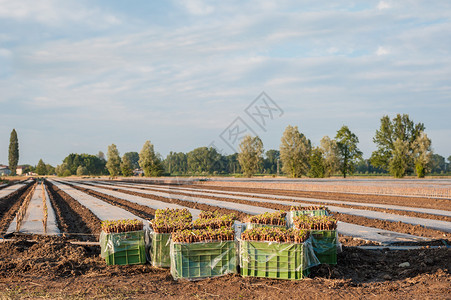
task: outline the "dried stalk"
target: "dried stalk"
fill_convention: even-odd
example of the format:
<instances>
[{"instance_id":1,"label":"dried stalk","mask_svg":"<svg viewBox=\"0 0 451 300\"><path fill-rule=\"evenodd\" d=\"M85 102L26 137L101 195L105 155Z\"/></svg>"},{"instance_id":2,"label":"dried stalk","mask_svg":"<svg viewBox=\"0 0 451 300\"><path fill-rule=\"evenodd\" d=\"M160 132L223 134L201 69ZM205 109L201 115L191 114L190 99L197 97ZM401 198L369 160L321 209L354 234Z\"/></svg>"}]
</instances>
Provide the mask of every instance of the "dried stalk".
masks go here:
<instances>
[{"instance_id":1,"label":"dried stalk","mask_svg":"<svg viewBox=\"0 0 451 300\"><path fill-rule=\"evenodd\" d=\"M37 183L35 183L30 191L26 197L18 211L17 215L16 224L16 232L19 232L24 217L30 201L34 193Z\"/></svg>"}]
</instances>

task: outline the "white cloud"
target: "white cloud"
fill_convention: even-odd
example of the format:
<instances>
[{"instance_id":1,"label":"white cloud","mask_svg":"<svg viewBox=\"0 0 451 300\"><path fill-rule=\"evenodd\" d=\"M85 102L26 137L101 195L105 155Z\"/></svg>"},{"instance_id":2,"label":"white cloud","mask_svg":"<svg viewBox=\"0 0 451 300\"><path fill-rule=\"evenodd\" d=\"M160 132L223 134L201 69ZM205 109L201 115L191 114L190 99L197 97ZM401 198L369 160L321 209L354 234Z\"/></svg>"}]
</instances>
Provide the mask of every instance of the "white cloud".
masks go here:
<instances>
[{"instance_id":1,"label":"white cloud","mask_svg":"<svg viewBox=\"0 0 451 300\"><path fill-rule=\"evenodd\" d=\"M9 58L12 54L13 53L9 50L4 48L0 48L0 56L6 57Z\"/></svg>"},{"instance_id":2,"label":"white cloud","mask_svg":"<svg viewBox=\"0 0 451 300\"><path fill-rule=\"evenodd\" d=\"M201 0L189 0L187 1L182 1L178 2L191 14L196 15L207 15L213 13L214 9L214 7L210 5L208 5L205 1Z\"/></svg>"},{"instance_id":3,"label":"white cloud","mask_svg":"<svg viewBox=\"0 0 451 300\"><path fill-rule=\"evenodd\" d=\"M380 116L387 112L410 113L427 100L429 107L450 101L448 82L451 75L450 52L446 33L451 32L450 21L437 19L445 10L427 7L427 14L418 14L419 8L406 7L401 14L376 14L371 10L348 11L342 8L316 6L307 12L283 0L282 7L259 7L256 2L241 6L198 1L187 4L179 23L167 25L154 24L151 16L146 21L123 10L124 16L137 22L114 31L92 33L88 25L96 18L114 23L118 11L80 6L78 11L74 2L39 1L21 2L0 0L0 27L4 18L17 20L6 36L0 34L0 41L6 41L20 29L25 38L2 44L0 58L9 63L8 79L0 77L1 103L0 118L13 122L29 110L34 110L29 123L42 124L33 116L48 113L49 128L56 127L61 122L74 139L85 145L93 127L104 143L115 142L125 144L131 139L160 139L159 151L183 150L200 145L199 139L216 130L218 135L263 89L287 111L283 123L297 125L299 121L315 136L334 133L345 120L355 127L374 132ZM35 33L29 21L52 25L59 24L64 28L62 32L45 31L45 38L25 39ZM179 136L190 137L190 131L199 130L188 144L183 144ZM277 133L264 143L279 143ZM441 107L436 110L437 120L445 109ZM45 134L58 135L44 127ZM180 10L176 8L175 16L180 17ZM101 149L96 140L93 148ZM76 11L75 16L68 16L72 10ZM366 143L371 146L371 136Z\"/></svg>"},{"instance_id":4,"label":"white cloud","mask_svg":"<svg viewBox=\"0 0 451 300\"><path fill-rule=\"evenodd\" d=\"M387 50L385 47L379 46L376 52L377 57L378 56L381 56L389 54L388 48Z\"/></svg>"},{"instance_id":5,"label":"white cloud","mask_svg":"<svg viewBox=\"0 0 451 300\"><path fill-rule=\"evenodd\" d=\"M387 9L391 8L391 5L385 1L380 1L377 6L378 9L381 10Z\"/></svg>"},{"instance_id":6,"label":"white cloud","mask_svg":"<svg viewBox=\"0 0 451 300\"><path fill-rule=\"evenodd\" d=\"M121 22L118 17L91 6L89 8L84 6L80 3L72 1L42 0L24 0L18 1L0 0L0 19L11 19L19 21L31 21L46 25L59 26L74 22L79 23L84 23L95 28L120 24Z\"/></svg>"}]
</instances>

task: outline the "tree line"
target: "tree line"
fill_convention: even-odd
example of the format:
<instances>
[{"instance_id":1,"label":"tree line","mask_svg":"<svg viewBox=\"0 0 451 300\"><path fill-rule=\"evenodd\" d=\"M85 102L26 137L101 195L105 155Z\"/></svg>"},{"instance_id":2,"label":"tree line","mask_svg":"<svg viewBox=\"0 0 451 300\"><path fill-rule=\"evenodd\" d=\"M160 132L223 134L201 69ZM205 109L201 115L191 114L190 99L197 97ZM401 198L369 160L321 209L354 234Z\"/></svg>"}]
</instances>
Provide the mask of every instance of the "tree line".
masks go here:
<instances>
[{"instance_id":1,"label":"tree line","mask_svg":"<svg viewBox=\"0 0 451 300\"><path fill-rule=\"evenodd\" d=\"M451 171L451 155L447 158L448 164L444 157L432 152L431 141L425 132L424 123L414 123L407 114L402 115L398 114L392 120L387 116L382 116L380 126L372 140L378 146L369 159L364 160L358 147L359 139L347 126L343 125L332 139L325 135L316 147L296 126L287 126L282 136L279 149L264 151L262 140L258 137L245 136L241 141L238 152L230 155L223 155L212 147L199 147L187 153L179 152L171 152L164 158L154 150L154 145L149 141L145 142L140 152L128 152L121 156L115 144L109 145L106 157L101 150L97 155L85 154L70 154L64 159L62 164L54 168L40 160L36 167L28 166L30 170L42 175L55 174L59 176L88 175L132 176L141 171L143 176L181 175L214 175L241 174L248 177L258 174L279 174L295 178L304 176L319 178L340 174L345 177L356 172L363 174L389 174L397 178L415 174L419 179L430 173L445 174ZM11 167L18 162L18 145L17 132L13 130L10 141L9 160Z\"/></svg>"}]
</instances>

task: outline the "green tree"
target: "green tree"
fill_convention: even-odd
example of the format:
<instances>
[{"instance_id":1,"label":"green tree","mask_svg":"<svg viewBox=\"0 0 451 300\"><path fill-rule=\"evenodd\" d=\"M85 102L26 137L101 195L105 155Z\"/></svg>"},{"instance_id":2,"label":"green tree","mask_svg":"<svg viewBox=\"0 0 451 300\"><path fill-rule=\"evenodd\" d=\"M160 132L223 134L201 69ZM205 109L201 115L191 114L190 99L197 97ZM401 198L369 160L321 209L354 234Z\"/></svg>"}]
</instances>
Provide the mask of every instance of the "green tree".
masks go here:
<instances>
[{"instance_id":1,"label":"green tree","mask_svg":"<svg viewBox=\"0 0 451 300\"><path fill-rule=\"evenodd\" d=\"M263 161L263 167L266 173L271 174L276 174L278 169L278 161L280 165L280 152L281 151L272 149L265 152L265 157Z\"/></svg>"},{"instance_id":2,"label":"green tree","mask_svg":"<svg viewBox=\"0 0 451 300\"><path fill-rule=\"evenodd\" d=\"M123 155L123 159L125 157L127 157L130 162L132 170L139 168L139 153L137 152L128 152Z\"/></svg>"},{"instance_id":3,"label":"green tree","mask_svg":"<svg viewBox=\"0 0 451 300\"><path fill-rule=\"evenodd\" d=\"M262 141L258 136L254 137L247 135L242 140L239 145L240 151L238 155L238 160L240 164L241 168L243 172L246 177L250 177L256 173L257 173L260 168L262 163L263 145Z\"/></svg>"},{"instance_id":4,"label":"green tree","mask_svg":"<svg viewBox=\"0 0 451 300\"><path fill-rule=\"evenodd\" d=\"M88 175L88 171L86 167L80 165L77 169L76 174L78 176L83 176Z\"/></svg>"},{"instance_id":5,"label":"green tree","mask_svg":"<svg viewBox=\"0 0 451 300\"><path fill-rule=\"evenodd\" d=\"M291 177L301 177L301 175L306 175L309 169L309 160L311 149L311 142L301 133L299 131L297 126L293 127L289 125L285 130L281 139L280 152L280 156L282 163L282 168L283 172L287 174Z\"/></svg>"},{"instance_id":6,"label":"green tree","mask_svg":"<svg viewBox=\"0 0 451 300\"><path fill-rule=\"evenodd\" d=\"M65 169L62 175L63 177L67 177L72 175L70 171L71 170L66 169L66 171Z\"/></svg>"},{"instance_id":7,"label":"green tree","mask_svg":"<svg viewBox=\"0 0 451 300\"><path fill-rule=\"evenodd\" d=\"M440 173L444 173L447 171L446 166L445 157L442 156L438 154L432 154L430 167L431 169L431 173L435 173L439 174Z\"/></svg>"},{"instance_id":8,"label":"green tree","mask_svg":"<svg viewBox=\"0 0 451 300\"><path fill-rule=\"evenodd\" d=\"M320 149L323 154L324 159L325 177L329 177L333 174L337 172L339 169L340 164L339 157L338 158L339 154L337 143L334 139L331 139L327 136L325 136L321 139L320 144Z\"/></svg>"},{"instance_id":9,"label":"green tree","mask_svg":"<svg viewBox=\"0 0 451 300\"><path fill-rule=\"evenodd\" d=\"M47 175L54 175L55 173L55 169L52 165L48 164L46 164Z\"/></svg>"},{"instance_id":10,"label":"green tree","mask_svg":"<svg viewBox=\"0 0 451 300\"><path fill-rule=\"evenodd\" d=\"M234 174L241 173L241 167L238 160L238 153L236 153L229 155L225 156L225 159L224 172L231 174Z\"/></svg>"},{"instance_id":11,"label":"green tree","mask_svg":"<svg viewBox=\"0 0 451 300\"><path fill-rule=\"evenodd\" d=\"M156 176L160 176L164 173L164 169L162 165L161 161L157 154L155 153L153 143L152 145L150 141L146 141L142 149L139 154L139 165L143 170L146 177Z\"/></svg>"},{"instance_id":12,"label":"green tree","mask_svg":"<svg viewBox=\"0 0 451 300\"><path fill-rule=\"evenodd\" d=\"M47 173L47 169L45 164L43 160L41 159L40 159L36 167L36 173L39 175L46 175Z\"/></svg>"},{"instance_id":13,"label":"green tree","mask_svg":"<svg viewBox=\"0 0 451 300\"><path fill-rule=\"evenodd\" d=\"M17 133L15 129L13 129L10 136L9 151L8 160L9 164L9 168L12 176L16 175L16 169L18 164L19 158L19 147Z\"/></svg>"},{"instance_id":14,"label":"green tree","mask_svg":"<svg viewBox=\"0 0 451 300\"><path fill-rule=\"evenodd\" d=\"M132 176L133 174L133 168L132 163L130 160L129 156L126 156L125 153L122 159L121 166L122 175L126 177Z\"/></svg>"},{"instance_id":15,"label":"green tree","mask_svg":"<svg viewBox=\"0 0 451 300\"><path fill-rule=\"evenodd\" d=\"M430 171L430 165L432 157L431 145L431 141L424 132L415 140L413 146L414 150L413 154L413 158L415 166L416 173L418 178L424 178L426 174Z\"/></svg>"},{"instance_id":16,"label":"green tree","mask_svg":"<svg viewBox=\"0 0 451 300\"><path fill-rule=\"evenodd\" d=\"M187 153L188 170L196 174L212 174L216 171L217 173L221 168L221 155L217 152L215 148L211 147L210 148L206 147L199 147Z\"/></svg>"},{"instance_id":17,"label":"green tree","mask_svg":"<svg viewBox=\"0 0 451 300\"><path fill-rule=\"evenodd\" d=\"M63 162L61 165L57 165L56 169L55 167L55 171L57 175L57 176L61 177L65 175L64 174L67 170L70 174L70 170L67 168L67 164Z\"/></svg>"},{"instance_id":18,"label":"green tree","mask_svg":"<svg viewBox=\"0 0 451 300\"><path fill-rule=\"evenodd\" d=\"M448 165L447 172L451 172L451 155L447 158L448 162Z\"/></svg>"},{"instance_id":19,"label":"green tree","mask_svg":"<svg viewBox=\"0 0 451 300\"><path fill-rule=\"evenodd\" d=\"M167 156L163 163L166 171L171 174L186 174L188 169L187 156L186 154L181 152L177 153L171 151Z\"/></svg>"},{"instance_id":20,"label":"green tree","mask_svg":"<svg viewBox=\"0 0 451 300\"><path fill-rule=\"evenodd\" d=\"M107 157L107 161L106 166L111 176L114 177L118 176L120 173L120 168L121 160L118 149L117 148L115 144L111 144L113 145L108 146Z\"/></svg>"},{"instance_id":21,"label":"green tree","mask_svg":"<svg viewBox=\"0 0 451 300\"><path fill-rule=\"evenodd\" d=\"M382 168L388 171L393 169L393 165L399 165L399 161L396 163L390 163L393 158L393 154L396 152L394 143L399 139L400 140L408 143L408 152L411 157L413 154L413 145L415 141L425 129L424 123L419 123L415 124L406 113L402 115L398 114L392 120L387 116L383 116L381 119L380 129L376 131L373 141L377 146L377 150L372 153L370 160L373 166ZM408 160L408 164L403 175L403 176L407 173L412 173L414 170L414 164L413 160ZM394 173L391 174L396 177Z\"/></svg>"},{"instance_id":22,"label":"green tree","mask_svg":"<svg viewBox=\"0 0 451 300\"><path fill-rule=\"evenodd\" d=\"M324 178L326 174L326 162L323 156L323 152L322 152L321 148L317 147L312 150L311 155L309 160L310 166L309 177L316 178Z\"/></svg>"},{"instance_id":23,"label":"green tree","mask_svg":"<svg viewBox=\"0 0 451 300\"><path fill-rule=\"evenodd\" d=\"M70 170L71 174L75 175L79 166L84 166L87 170L89 175L99 175L108 174L105 169L106 161L103 159L99 158L99 156L87 154L78 154L70 153L63 161L66 169Z\"/></svg>"},{"instance_id":24,"label":"green tree","mask_svg":"<svg viewBox=\"0 0 451 300\"><path fill-rule=\"evenodd\" d=\"M412 158L409 152L409 141L404 141L399 138L393 143L394 148L391 154L391 158L389 164L389 172L396 178L400 178L404 177L404 176Z\"/></svg>"},{"instance_id":25,"label":"green tree","mask_svg":"<svg viewBox=\"0 0 451 300\"><path fill-rule=\"evenodd\" d=\"M347 126L342 126L340 130L338 130L335 138L337 142L338 152L338 156L340 164L340 170L345 179L347 174L352 174L354 170L355 166L358 161L362 159L362 152L358 149L357 145L359 141L358 137L353 133L349 129Z\"/></svg>"}]
</instances>

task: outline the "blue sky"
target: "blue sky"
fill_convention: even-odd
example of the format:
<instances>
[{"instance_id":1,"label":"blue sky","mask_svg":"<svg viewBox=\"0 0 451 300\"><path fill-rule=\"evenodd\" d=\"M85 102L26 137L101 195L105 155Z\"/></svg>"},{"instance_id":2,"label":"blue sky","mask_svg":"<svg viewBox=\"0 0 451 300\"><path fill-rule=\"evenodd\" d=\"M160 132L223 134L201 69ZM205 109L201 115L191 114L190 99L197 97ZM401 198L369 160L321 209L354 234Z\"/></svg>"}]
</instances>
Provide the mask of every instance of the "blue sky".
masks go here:
<instances>
[{"instance_id":1,"label":"blue sky","mask_svg":"<svg viewBox=\"0 0 451 300\"><path fill-rule=\"evenodd\" d=\"M150 140L164 157L170 151L187 152L199 146L214 145L225 153L233 152L220 136L238 117L263 140L265 149L278 149L283 131L287 125L296 125L316 146L324 135L334 136L341 125L347 125L360 139L359 147L367 158L375 148L372 139L382 116L406 112L415 122L424 122L435 152L447 157L451 154L451 1L217 1L112 1L0 0L0 163L7 163L7 149L12 128L17 129L20 146L20 163L36 164L40 158L53 165L60 164L69 153L91 153L106 152L108 145L115 143L121 153L140 150L146 140ZM281 109L261 127L244 111L264 91Z\"/></svg>"}]
</instances>

